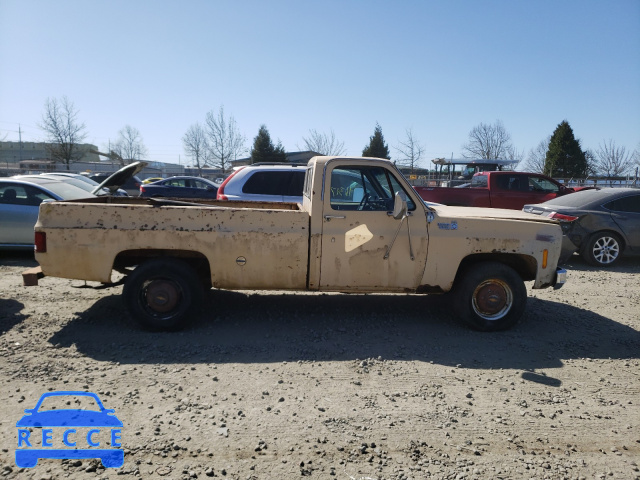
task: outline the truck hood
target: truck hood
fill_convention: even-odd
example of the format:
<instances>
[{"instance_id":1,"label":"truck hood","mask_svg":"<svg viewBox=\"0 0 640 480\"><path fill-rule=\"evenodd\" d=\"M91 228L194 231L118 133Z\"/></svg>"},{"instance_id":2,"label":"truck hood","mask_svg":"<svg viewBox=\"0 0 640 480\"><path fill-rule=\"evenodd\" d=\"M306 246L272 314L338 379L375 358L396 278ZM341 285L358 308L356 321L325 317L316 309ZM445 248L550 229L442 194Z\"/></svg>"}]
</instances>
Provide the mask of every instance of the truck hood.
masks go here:
<instances>
[{"instance_id":1,"label":"truck hood","mask_svg":"<svg viewBox=\"0 0 640 480\"><path fill-rule=\"evenodd\" d=\"M527 213L519 210L471 207L461 207L430 204L429 207L437 212L439 216L453 218L477 218L500 219L515 220L556 224L559 223L544 216Z\"/></svg>"},{"instance_id":2,"label":"truck hood","mask_svg":"<svg viewBox=\"0 0 640 480\"><path fill-rule=\"evenodd\" d=\"M106 188L113 194L129 179L138 173L149 164L146 162L138 161L130 164L122 168L114 173L94 189L91 193L96 195L104 188Z\"/></svg>"}]
</instances>

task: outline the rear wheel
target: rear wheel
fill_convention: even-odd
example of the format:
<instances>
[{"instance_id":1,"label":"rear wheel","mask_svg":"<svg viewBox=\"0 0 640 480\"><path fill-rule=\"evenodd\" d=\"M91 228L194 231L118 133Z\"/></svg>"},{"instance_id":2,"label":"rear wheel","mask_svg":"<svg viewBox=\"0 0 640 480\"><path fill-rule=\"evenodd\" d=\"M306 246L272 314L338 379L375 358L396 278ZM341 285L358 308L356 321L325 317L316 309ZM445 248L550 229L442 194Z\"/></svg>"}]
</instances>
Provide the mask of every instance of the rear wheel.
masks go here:
<instances>
[{"instance_id":1,"label":"rear wheel","mask_svg":"<svg viewBox=\"0 0 640 480\"><path fill-rule=\"evenodd\" d=\"M622 248L622 244L618 235L610 232L600 232L593 235L589 240L585 248L581 254L585 261L592 265L602 267L608 267L617 262L620 257Z\"/></svg>"},{"instance_id":2,"label":"rear wheel","mask_svg":"<svg viewBox=\"0 0 640 480\"><path fill-rule=\"evenodd\" d=\"M463 321L473 328L482 331L496 331L508 329L517 323L524 311L527 295L524 283L520 276L509 266L495 262L483 262L468 267L458 275L453 292L454 310Z\"/></svg>"},{"instance_id":3,"label":"rear wheel","mask_svg":"<svg viewBox=\"0 0 640 480\"><path fill-rule=\"evenodd\" d=\"M137 267L127 279L123 289L123 299L130 314L138 323L147 328L155 330L177 330L185 326L197 310L202 300L203 290L200 280L194 269L184 262L176 259L154 259L146 262Z\"/></svg>"}]
</instances>

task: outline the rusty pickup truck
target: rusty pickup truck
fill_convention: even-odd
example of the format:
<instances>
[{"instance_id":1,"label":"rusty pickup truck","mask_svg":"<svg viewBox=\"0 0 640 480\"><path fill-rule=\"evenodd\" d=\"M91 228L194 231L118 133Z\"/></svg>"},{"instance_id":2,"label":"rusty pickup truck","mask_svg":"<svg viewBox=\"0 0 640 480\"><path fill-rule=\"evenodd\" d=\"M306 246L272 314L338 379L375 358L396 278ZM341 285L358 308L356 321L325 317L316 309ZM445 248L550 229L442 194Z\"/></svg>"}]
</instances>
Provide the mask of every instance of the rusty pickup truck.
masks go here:
<instances>
[{"instance_id":1,"label":"rusty pickup truck","mask_svg":"<svg viewBox=\"0 0 640 480\"><path fill-rule=\"evenodd\" d=\"M195 315L206 289L297 290L344 292L450 293L457 317L476 329L487 331L503 330L514 325L524 312L527 295L524 281L533 281L533 288L560 287L566 280L566 270L557 267L562 241L561 227L553 220L517 211L426 205L398 170L387 160L372 158L315 157L307 164L302 204L114 197L42 203L35 229L36 258L41 268L40 275L112 283L114 271L124 273L123 299L130 316L147 329L178 330Z\"/></svg>"}]
</instances>

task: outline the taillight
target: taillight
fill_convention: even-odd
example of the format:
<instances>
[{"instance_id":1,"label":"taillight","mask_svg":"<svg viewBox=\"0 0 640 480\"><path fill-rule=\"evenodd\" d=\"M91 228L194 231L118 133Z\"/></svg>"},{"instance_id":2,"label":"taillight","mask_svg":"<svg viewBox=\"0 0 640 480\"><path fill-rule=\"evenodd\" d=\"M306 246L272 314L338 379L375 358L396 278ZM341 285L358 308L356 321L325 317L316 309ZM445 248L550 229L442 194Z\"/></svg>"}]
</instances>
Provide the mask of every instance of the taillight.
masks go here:
<instances>
[{"instance_id":1,"label":"taillight","mask_svg":"<svg viewBox=\"0 0 640 480\"><path fill-rule=\"evenodd\" d=\"M240 167L242 168L239 168L235 171L228 177L224 180L218 189L216 199L219 200L227 201L228 197L224 194L225 187L230 180L234 176L245 167Z\"/></svg>"},{"instance_id":2,"label":"taillight","mask_svg":"<svg viewBox=\"0 0 640 480\"><path fill-rule=\"evenodd\" d=\"M35 252L40 253L45 253L47 250L46 233L44 232L35 232Z\"/></svg>"},{"instance_id":3,"label":"taillight","mask_svg":"<svg viewBox=\"0 0 640 480\"><path fill-rule=\"evenodd\" d=\"M146 191L145 188L145 186L144 185L140 185L140 192L142 193Z\"/></svg>"},{"instance_id":4,"label":"taillight","mask_svg":"<svg viewBox=\"0 0 640 480\"><path fill-rule=\"evenodd\" d=\"M566 215L555 212L550 212L552 213L548 214L548 218L549 218L560 221L561 222L572 222L578 219L580 217L574 216Z\"/></svg>"}]
</instances>

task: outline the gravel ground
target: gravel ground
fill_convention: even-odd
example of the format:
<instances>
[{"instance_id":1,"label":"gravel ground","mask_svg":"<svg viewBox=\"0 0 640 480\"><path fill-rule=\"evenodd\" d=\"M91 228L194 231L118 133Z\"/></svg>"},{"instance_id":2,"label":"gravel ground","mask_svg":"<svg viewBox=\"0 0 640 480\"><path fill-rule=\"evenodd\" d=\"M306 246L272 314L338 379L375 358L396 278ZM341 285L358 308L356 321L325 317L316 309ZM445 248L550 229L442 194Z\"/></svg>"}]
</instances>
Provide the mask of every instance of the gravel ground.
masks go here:
<instances>
[{"instance_id":1,"label":"gravel ground","mask_svg":"<svg viewBox=\"0 0 640 480\"><path fill-rule=\"evenodd\" d=\"M120 300L121 287L95 290L96 284L52 278L41 279L39 287L22 287L20 272L36 264L31 255L0 253L0 475L4 478L174 478L288 479L306 477L332 479L519 479L640 478L640 259L626 259L610 270L600 272L574 257L568 266L569 282L560 290L531 291L524 319L511 331L488 334L468 330L455 319L445 297L211 291L202 314L181 333L152 333L141 330L128 319ZM55 390L95 391L123 422L124 467L105 470L97 460L40 460L36 468L18 469L14 460L17 438L16 422L27 408L33 408L42 393Z\"/></svg>"}]
</instances>

